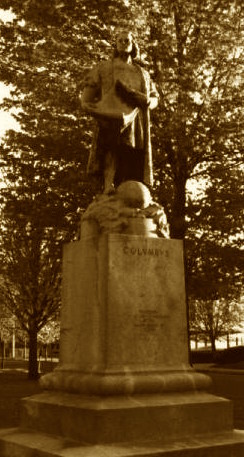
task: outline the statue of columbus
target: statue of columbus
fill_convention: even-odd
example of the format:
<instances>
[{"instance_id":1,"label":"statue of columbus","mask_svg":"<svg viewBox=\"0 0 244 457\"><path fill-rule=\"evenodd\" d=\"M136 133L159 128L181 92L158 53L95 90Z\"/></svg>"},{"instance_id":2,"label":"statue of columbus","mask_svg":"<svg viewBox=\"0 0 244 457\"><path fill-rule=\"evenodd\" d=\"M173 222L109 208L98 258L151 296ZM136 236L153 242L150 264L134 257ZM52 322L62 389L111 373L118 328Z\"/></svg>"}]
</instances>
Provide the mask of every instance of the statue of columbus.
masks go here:
<instances>
[{"instance_id":1,"label":"statue of columbus","mask_svg":"<svg viewBox=\"0 0 244 457\"><path fill-rule=\"evenodd\" d=\"M155 86L151 80L149 74L138 62L139 51L131 32L123 31L117 35L113 58L107 61L103 61L89 71L84 83L84 89L81 95L82 108L96 119L96 126L93 138L93 142L89 158L87 170L89 174L94 174L102 178L104 193L109 193L122 182L129 180L139 181L150 187L153 183L152 159L150 133L150 110L156 107L158 103L158 93Z\"/></svg>"}]
</instances>

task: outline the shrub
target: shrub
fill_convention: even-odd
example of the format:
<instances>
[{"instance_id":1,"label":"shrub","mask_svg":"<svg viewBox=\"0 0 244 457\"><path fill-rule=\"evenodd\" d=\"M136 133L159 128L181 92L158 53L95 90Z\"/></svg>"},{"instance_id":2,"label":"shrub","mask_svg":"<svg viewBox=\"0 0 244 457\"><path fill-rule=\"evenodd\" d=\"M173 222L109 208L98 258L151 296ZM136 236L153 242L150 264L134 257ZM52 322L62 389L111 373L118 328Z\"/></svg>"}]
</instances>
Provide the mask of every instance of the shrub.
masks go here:
<instances>
[{"instance_id":1,"label":"shrub","mask_svg":"<svg viewBox=\"0 0 244 457\"><path fill-rule=\"evenodd\" d=\"M217 351L214 355L213 361L218 364L222 364L235 363L239 362L244 361L244 346L235 346L237 347L233 347L226 349Z\"/></svg>"},{"instance_id":2,"label":"shrub","mask_svg":"<svg viewBox=\"0 0 244 457\"><path fill-rule=\"evenodd\" d=\"M203 350L192 350L191 353L191 363L213 363L213 354L211 350L205 349Z\"/></svg>"}]
</instances>

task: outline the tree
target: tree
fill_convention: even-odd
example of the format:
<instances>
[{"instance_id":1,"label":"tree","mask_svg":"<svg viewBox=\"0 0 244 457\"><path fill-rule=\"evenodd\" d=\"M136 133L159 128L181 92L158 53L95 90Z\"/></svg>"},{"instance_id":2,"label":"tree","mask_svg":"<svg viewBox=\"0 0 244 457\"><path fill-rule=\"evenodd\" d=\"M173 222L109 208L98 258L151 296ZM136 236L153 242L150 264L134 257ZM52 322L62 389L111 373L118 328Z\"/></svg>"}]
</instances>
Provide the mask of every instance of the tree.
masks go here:
<instances>
[{"instance_id":1,"label":"tree","mask_svg":"<svg viewBox=\"0 0 244 457\"><path fill-rule=\"evenodd\" d=\"M41 345L40 349L40 353L43 357L43 350L44 348L45 354L44 353L45 359L47 359L49 352L48 348L50 348L50 352L51 358L52 360L53 350L53 345L58 346L59 348L60 332L60 323L57 315L56 319L49 322L42 328L38 334L38 341L39 345Z\"/></svg>"},{"instance_id":2,"label":"tree","mask_svg":"<svg viewBox=\"0 0 244 457\"><path fill-rule=\"evenodd\" d=\"M4 368L5 350L5 344L11 340L14 325L15 325L13 316L12 315L6 308L3 304L1 304L0 309L0 335L1 357L1 368Z\"/></svg>"},{"instance_id":3,"label":"tree","mask_svg":"<svg viewBox=\"0 0 244 457\"><path fill-rule=\"evenodd\" d=\"M57 239L57 235L53 230L33 227L29 224L16 227L11 220L5 221L4 227L5 231L2 235L2 240L0 253L1 259L1 272L0 295L2 303L16 316L23 330L26 331L29 337L29 377L33 379L38 378L37 351L37 336L39 331L57 314L60 304L60 282L61 278L60 267L60 245Z\"/></svg>"},{"instance_id":4,"label":"tree","mask_svg":"<svg viewBox=\"0 0 244 457\"><path fill-rule=\"evenodd\" d=\"M194 263L195 246L202 233L211 239L204 250L210 257L225 252L218 248L221 244L216 232L208 222L209 216L213 221L216 204L213 192L206 202L208 213L200 212L201 221L193 219L199 202L191 202L186 191L187 182L192 178L215 179L218 165L221 191L225 187L228 176L220 171L232 164L238 169L240 163L241 131L242 84L240 76L242 57L241 53L240 0L209 0L205 2L198 0L129 1L121 2L115 0L87 1L81 0L45 1L20 2L16 0L3 0L2 8L11 8L16 15L14 22L2 26L2 45L0 79L6 83L14 86L11 97L3 103L7 109L14 106L20 110L17 116L23 131L16 133L10 131L1 148L1 158L7 188L3 194L3 203L14 218L19 214L37 214L43 226L59 228L67 232L69 239L73 239L79 216L96 191L95 184L88 182L85 176L85 168L91 135L91 122L79 110L78 96L85 71L100 59L106 58L112 53L109 44L112 40L115 26L132 25L143 53L144 65L149 66L161 96L159 109L153 112L153 143L156 184L153 190L154 196L166 209L170 226L171 236L175 238L189 238L188 266ZM223 222L227 230L226 223L233 213L233 205L226 205L226 216ZM194 278L198 273L198 267L191 271ZM205 276L201 271L199 282ZM233 267L230 261L228 272ZM208 265L203 258L202 265Z\"/></svg>"},{"instance_id":5,"label":"tree","mask_svg":"<svg viewBox=\"0 0 244 457\"><path fill-rule=\"evenodd\" d=\"M242 291L240 278L243 256L238 241L243 227L243 216L239 194L242 159L241 152L241 126L243 122L243 115L241 106L243 102L243 86L240 73L242 58L241 50L239 13L241 5L237 2L216 1L211 2L177 1L173 2L159 2L149 11L152 65L161 96L161 111L155 111L156 124L156 169L158 198L166 207L171 230L171 237L185 238L187 288L190 308L190 326L194 328L196 321L192 316L201 316L194 311L200 304L207 314L218 298L224 307L233 300L238 300ZM209 183L204 198L193 201L187 193L187 182L193 178Z\"/></svg>"},{"instance_id":6,"label":"tree","mask_svg":"<svg viewBox=\"0 0 244 457\"><path fill-rule=\"evenodd\" d=\"M81 121L78 111L78 87L84 73L84 59L91 56L91 47L87 44L83 29L85 25L80 22L80 12L74 5L67 4L61 15L56 4L52 7L48 2L36 2L28 5L17 2L7 2L2 6L11 7L17 15L15 21L3 26L2 43L2 58L4 63L1 69L1 78L5 83L13 85L12 97L3 104L8 109L11 105L20 110L16 116L21 126L21 132L8 131L2 149L2 169L6 187L1 191L2 218L5 225L1 245L4 262L3 277L4 285L2 292L5 301L28 332L30 341L30 357L29 374L33 377L37 376L37 333L56 310L59 303L60 243L76 237L78 217L81 211L92 196L90 184L85 179L85 155L84 146L90 137L88 125L89 121L85 118ZM70 21L74 15L79 21L79 32L70 26Z\"/></svg>"},{"instance_id":7,"label":"tree","mask_svg":"<svg viewBox=\"0 0 244 457\"><path fill-rule=\"evenodd\" d=\"M241 185L243 176L243 172L240 166L234 162L232 157L223 157L222 162L217 161L211 167L211 180L208 184L202 197L194 201L189 202L189 213L191 220L191 226L189 230L190 237L197 234L201 239L205 238L219 246L223 246L233 247L233 252L236 252L236 258L242 258L242 252L238 249L242 247L243 207L243 200L241 192Z\"/></svg>"},{"instance_id":8,"label":"tree","mask_svg":"<svg viewBox=\"0 0 244 457\"><path fill-rule=\"evenodd\" d=\"M149 14L151 43L150 54L161 97L161 110L155 111L157 130L157 155L156 159L159 197L161 201L165 202L171 227L171 237L184 238L188 224L186 218L188 214L187 205L186 184L189 179L196 176L211 177L211 170L217 160L221 164L227 155L240 163L240 130L237 118L241 113L241 88L240 69L241 61L240 48L241 44L240 27L240 2L233 1L227 2L223 0L207 2L193 1L155 2L155 7L151 9ZM234 145L233 134L237 137Z\"/></svg>"},{"instance_id":9,"label":"tree","mask_svg":"<svg viewBox=\"0 0 244 457\"><path fill-rule=\"evenodd\" d=\"M12 346L12 357L15 358L15 350L16 344L21 344L26 343L26 332L21 328L17 319L11 312L9 309L4 306L2 306L0 317L0 339L1 351L0 349L1 357L1 365L4 369L4 363L6 352L6 347Z\"/></svg>"},{"instance_id":10,"label":"tree","mask_svg":"<svg viewBox=\"0 0 244 457\"><path fill-rule=\"evenodd\" d=\"M227 157L222 163L216 162L211 171L211 181L208 185L203 196L188 206L191 216L191 227L188 231L188 238L186 244L188 252L188 287L190 310L190 327L195 328L196 319L191 320L199 306L199 299L202 307L205 299L208 310L211 302L214 307L217 300L220 303L215 312L223 306L223 310L228 309L230 303L240 303L243 292L243 274L244 254L242 248L243 204L241 195L239 191L242 174L240 168ZM230 314L225 311L225 326L228 325L227 317L231 318L229 324L231 329L233 321ZM242 321L243 308L239 309L239 320Z\"/></svg>"},{"instance_id":11,"label":"tree","mask_svg":"<svg viewBox=\"0 0 244 457\"><path fill-rule=\"evenodd\" d=\"M201 165L203 175L217 159L221 161L226 153L235 154L228 146L229 133L226 127L231 125L238 137L237 120L242 104L240 97L240 71L241 55L240 14L241 2L237 0L218 0L203 2L196 0L171 0L143 2L93 1L52 2L52 7L47 1L22 3L5 0L3 7L11 6L18 16L13 25L3 27L4 47L1 79L15 85L15 104L24 110L18 117L25 130L25 135L17 135L16 142L26 152L35 150L35 162L39 158L49 166L53 166L53 185L59 187L63 176L66 186L61 186L61 195L69 190L68 186L79 182L82 198L84 190L82 183L90 138L89 121L79 113L78 95L85 70L100 58L107 57L111 50L107 47L116 24L132 23L138 31L138 39L149 63L161 95L161 106L154 115L155 125L154 137L156 174L157 179L155 193L159 199L166 207L173 237L184 238L187 226L186 219L187 212L186 183L194 174L196 167ZM56 159L63 166L61 174L52 161ZM78 169L80 179L74 179ZM83 22L79 21L82 10ZM15 140L10 137L10 146ZM225 144L225 150L220 149Z\"/></svg>"},{"instance_id":12,"label":"tree","mask_svg":"<svg viewBox=\"0 0 244 457\"><path fill-rule=\"evenodd\" d=\"M243 309L234 301L220 300L206 299L205 296L203 300L195 300L193 305L191 308L191 335L199 338L208 338L211 344L212 352L216 352L216 340L231 333L237 333L240 328L240 319L243 313Z\"/></svg>"},{"instance_id":13,"label":"tree","mask_svg":"<svg viewBox=\"0 0 244 457\"><path fill-rule=\"evenodd\" d=\"M38 342L43 343L41 344L47 345L53 343L58 342L60 338L60 324L59 322L56 318L55 320L49 321L40 331L38 335Z\"/></svg>"}]
</instances>

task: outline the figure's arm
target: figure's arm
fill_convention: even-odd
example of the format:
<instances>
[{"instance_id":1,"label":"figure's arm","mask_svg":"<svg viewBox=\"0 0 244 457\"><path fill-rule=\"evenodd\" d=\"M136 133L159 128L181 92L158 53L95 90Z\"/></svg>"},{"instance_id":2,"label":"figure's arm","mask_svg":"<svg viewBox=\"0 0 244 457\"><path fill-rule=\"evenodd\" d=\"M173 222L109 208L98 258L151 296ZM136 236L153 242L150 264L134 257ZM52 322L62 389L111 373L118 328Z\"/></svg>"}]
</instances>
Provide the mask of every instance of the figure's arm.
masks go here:
<instances>
[{"instance_id":1,"label":"figure's arm","mask_svg":"<svg viewBox=\"0 0 244 457\"><path fill-rule=\"evenodd\" d=\"M87 110L94 108L96 104L100 99L100 91L99 76L97 71L96 70L92 70L87 76L85 79L84 83L84 87L83 91L80 95L80 100L82 109Z\"/></svg>"},{"instance_id":2,"label":"figure's arm","mask_svg":"<svg viewBox=\"0 0 244 457\"><path fill-rule=\"evenodd\" d=\"M97 99L97 93L96 89L88 86L86 87L85 87L83 91L80 95L81 108L86 109L87 105L93 105L96 103Z\"/></svg>"},{"instance_id":3,"label":"figure's arm","mask_svg":"<svg viewBox=\"0 0 244 457\"><path fill-rule=\"evenodd\" d=\"M117 80L115 84L115 89L118 96L125 102L129 105L136 107L140 107L143 108L149 106L149 100L148 100L146 95L142 93L131 88L120 80Z\"/></svg>"},{"instance_id":4,"label":"figure's arm","mask_svg":"<svg viewBox=\"0 0 244 457\"><path fill-rule=\"evenodd\" d=\"M121 81L117 80L115 84L116 91L119 96L129 104L142 108L146 108L153 109L157 106L158 102L158 94L154 85L152 85L152 90L150 91L150 95L149 97L145 94L140 91L139 91L132 89L125 84Z\"/></svg>"}]
</instances>

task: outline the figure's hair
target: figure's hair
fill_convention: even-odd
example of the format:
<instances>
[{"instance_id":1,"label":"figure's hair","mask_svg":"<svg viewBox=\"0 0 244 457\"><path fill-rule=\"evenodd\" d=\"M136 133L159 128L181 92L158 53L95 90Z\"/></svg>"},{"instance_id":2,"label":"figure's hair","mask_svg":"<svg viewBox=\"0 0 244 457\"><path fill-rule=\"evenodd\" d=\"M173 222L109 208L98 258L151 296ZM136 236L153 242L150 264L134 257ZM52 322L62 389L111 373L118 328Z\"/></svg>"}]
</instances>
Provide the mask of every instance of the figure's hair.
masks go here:
<instances>
[{"instance_id":1,"label":"figure's hair","mask_svg":"<svg viewBox=\"0 0 244 457\"><path fill-rule=\"evenodd\" d=\"M140 52L138 44L136 43L134 38L132 34L133 39L132 46L132 50L130 54L133 61L134 60L139 60L140 58ZM119 53L118 52L116 42L115 44L113 54L113 58L114 58L118 57Z\"/></svg>"}]
</instances>

